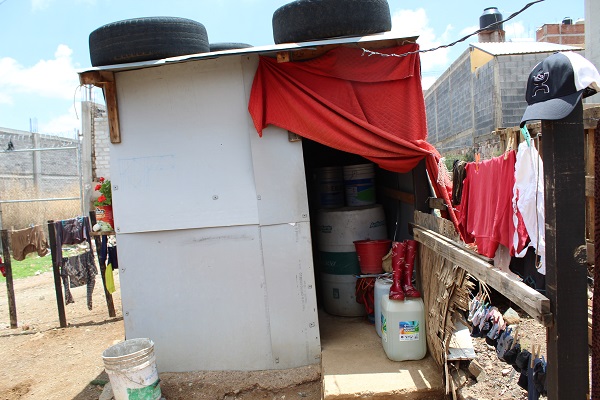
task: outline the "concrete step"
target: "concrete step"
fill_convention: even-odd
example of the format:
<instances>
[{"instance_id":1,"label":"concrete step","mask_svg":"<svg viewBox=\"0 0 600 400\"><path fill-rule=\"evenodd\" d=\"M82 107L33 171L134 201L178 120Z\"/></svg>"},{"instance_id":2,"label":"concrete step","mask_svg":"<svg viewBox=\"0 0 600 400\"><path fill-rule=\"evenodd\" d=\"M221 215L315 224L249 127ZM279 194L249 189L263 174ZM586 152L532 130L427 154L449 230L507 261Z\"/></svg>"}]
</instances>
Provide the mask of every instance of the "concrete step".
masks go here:
<instances>
[{"instance_id":1,"label":"concrete step","mask_svg":"<svg viewBox=\"0 0 600 400\"><path fill-rule=\"evenodd\" d=\"M395 362L388 359L383 349L380 338L375 331L374 325L369 323L364 317L353 318L332 316L320 310L319 317L322 351L322 394L324 400L339 400L365 398L373 400L384 399L411 399L415 400L434 399L444 399L445 388L443 383L442 370L429 354L422 360Z\"/></svg>"}]
</instances>

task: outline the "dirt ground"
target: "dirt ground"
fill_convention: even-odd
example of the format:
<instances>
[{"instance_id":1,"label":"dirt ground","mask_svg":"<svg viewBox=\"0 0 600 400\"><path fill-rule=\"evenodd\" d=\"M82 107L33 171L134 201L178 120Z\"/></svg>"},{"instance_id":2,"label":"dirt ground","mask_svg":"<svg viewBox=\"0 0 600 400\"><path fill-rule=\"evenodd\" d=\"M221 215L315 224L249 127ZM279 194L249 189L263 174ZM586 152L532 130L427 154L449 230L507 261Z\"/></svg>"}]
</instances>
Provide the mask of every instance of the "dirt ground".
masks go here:
<instances>
[{"instance_id":1,"label":"dirt ground","mask_svg":"<svg viewBox=\"0 0 600 400\"><path fill-rule=\"evenodd\" d=\"M124 331L119 292L118 272L114 275L117 290L113 295L117 317L109 318L100 276L97 277L93 298L93 311L87 308L85 287L71 289L75 302L66 306L67 328L60 328L52 272L47 272L40 275L14 281L17 313L18 329L10 329L10 324L5 283L0 284L0 400L32 399L59 400L69 399L82 400L97 400L102 392L104 383L109 380L104 370L102 352L112 345L124 340ZM192 373L170 373L160 374L162 394L167 400L210 399L248 400L269 399L301 399L316 400L321 398L320 379L320 368L315 366L286 372L285 380L275 372L231 373L214 372Z\"/></svg>"},{"instance_id":2,"label":"dirt ground","mask_svg":"<svg viewBox=\"0 0 600 400\"><path fill-rule=\"evenodd\" d=\"M108 381L101 355L104 350L114 344L124 340L118 273L114 276L117 291L113 294L117 318L109 318L99 275L93 297L94 306L92 311L87 309L85 287L71 289L76 303L66 306L67 328L59 328L58 314L52 272L39 275L15 281L18 329L10 329L5 283L0 284L0 383L0 400L33 399L56 399L97 400L102 392L104 383ZM168 400L208 399L243 400L274 399L288 400L293 399L317 400L321 398L320 367L314 366L285 372L284 376L278 371L261 371L249 373L213 372L179 373L160 373L162 394ZM476 338L474 344L478 359L486 373L486 378L479 381L468 375L458 393L461 398L471 400L498 399L527 400L527 393L517 385L518 375L505 363L497 358L494 348L487 345L484 339ZM522 315L521 328L522 345L526 348L534 343L542 343L542 354L545 354L545 329L532 319Z\"/></svg>"}]
</instances>

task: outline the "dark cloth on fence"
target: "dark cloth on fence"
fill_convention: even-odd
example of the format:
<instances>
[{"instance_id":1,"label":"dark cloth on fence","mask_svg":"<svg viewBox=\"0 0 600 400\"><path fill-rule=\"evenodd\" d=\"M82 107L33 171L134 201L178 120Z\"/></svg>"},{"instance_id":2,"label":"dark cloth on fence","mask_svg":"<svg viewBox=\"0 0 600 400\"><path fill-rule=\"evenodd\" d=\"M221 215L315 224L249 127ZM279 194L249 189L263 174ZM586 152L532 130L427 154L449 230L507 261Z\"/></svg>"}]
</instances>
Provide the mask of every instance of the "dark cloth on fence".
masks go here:
<instances>
[{"instance_id":1,"label":"dark cloth on fence","mask_svg":"<svg viewBox=\"0 0 600 400\"><path fill-rule=\"evenodd\" d=\"M90 231L89 224L89 217L78 217L68 220L58 221L54 223L56 240L56 244L55 248L59 265L63 259L62 254L62 248L66 243L67 245L78 244L87 241L89 247L87 248L91 249Z\"/></svg>"},{"instance_id":2,"label":"dark cloth on fence","mask_svg":"<svg viewBox=\"0 0 600 400\"><path fill-rule=\"evenodd\" d=\"M61 276L65 292L65 300L66 304L74 303L74 300L70 291L70 288L78 287L83 285L87 285L87 303L88 309L92 310L92 296L95 284L96 276L98 272L91 251L86 252L75 256L62 258L61 269Z\"/></svg>"}]
</instances>

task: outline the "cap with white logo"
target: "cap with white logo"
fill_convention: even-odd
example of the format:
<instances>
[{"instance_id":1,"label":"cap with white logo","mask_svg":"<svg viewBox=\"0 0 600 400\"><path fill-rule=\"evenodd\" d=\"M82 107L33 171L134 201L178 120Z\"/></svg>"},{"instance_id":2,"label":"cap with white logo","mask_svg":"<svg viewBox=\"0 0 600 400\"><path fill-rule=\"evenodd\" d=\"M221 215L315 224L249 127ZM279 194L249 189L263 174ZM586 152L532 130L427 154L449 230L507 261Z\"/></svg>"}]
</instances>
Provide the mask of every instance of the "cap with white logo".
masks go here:
<instances>
[{"instance_id":1,"label":"cap with white logo","mask_svg":"<svg viewBox=\"0 0 600 400\"><path fill-rule=\"evenodd\" d=\"M570 114L582 97L588 97L600 91L600 74L594 65L582 56L573 52L553 53L535 66L529 76L527 84L526 99L528 104L520 124L522 128L528 120L556 120L564 118Z\"/></svg>"}]
</instances>

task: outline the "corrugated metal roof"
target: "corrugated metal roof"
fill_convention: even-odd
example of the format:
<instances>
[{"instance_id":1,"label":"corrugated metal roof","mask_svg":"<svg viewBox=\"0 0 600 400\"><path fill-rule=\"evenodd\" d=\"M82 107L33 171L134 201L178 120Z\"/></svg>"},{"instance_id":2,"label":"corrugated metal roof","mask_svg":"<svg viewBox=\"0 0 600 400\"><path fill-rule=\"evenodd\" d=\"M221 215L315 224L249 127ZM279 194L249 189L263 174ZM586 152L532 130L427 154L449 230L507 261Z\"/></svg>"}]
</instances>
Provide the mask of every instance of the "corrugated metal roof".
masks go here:
<instances>
[{"instance_id":1,"label":"corrugated metal roof","mask_svg":"<svg viewBox=\"0 0 600 400\"><path fill-rule=\"evenodd\" d=\"M494 56L519 54L542 53L551 53L559 51L580 51L584 48L545 42L480 42L470 44L471 47L478 49Z\"/></svg>"},{"instance_id":2,"label":"corrugated metal roof","mask_svg":"<svg viewBox=\"0 0 600 400\"><path fill-rule=\"evenodd\" d=\"M415 42L418 36L403 36L393 31L386 32L362 36L340 37L307 42L291 43L286 43L227 50L179 56L156 60L128 63L86 68L77 71L79 74L91 71L119 71L152 67L172 63L184 62L188 61L215 58L234 55L256 53L264 55L267 54L275 54L282 51L296 51L313 49L321 46L357 44L359 47L363 42L367 48L367 44L393 40Z\"/></svg>"}]
</instances>

